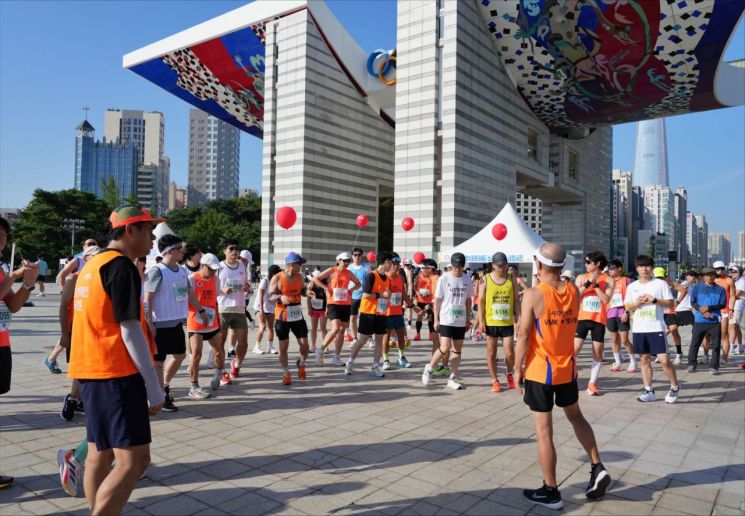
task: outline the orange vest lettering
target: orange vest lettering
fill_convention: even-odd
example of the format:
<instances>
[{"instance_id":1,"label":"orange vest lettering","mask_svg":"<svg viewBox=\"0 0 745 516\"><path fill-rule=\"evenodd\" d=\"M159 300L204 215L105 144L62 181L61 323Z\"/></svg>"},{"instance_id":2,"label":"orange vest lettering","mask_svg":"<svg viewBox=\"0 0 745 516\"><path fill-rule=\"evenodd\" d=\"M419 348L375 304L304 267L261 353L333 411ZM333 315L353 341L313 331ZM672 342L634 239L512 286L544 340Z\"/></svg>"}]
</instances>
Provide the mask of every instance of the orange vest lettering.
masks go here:
<instances>
[{"instance_id":1,"label":"orange vest lettering","mask_svg":"<svg viewBox=\"0 0 745 516\"><path fill-rule=\"evenodd\" d=\"M203 315L207 317L207 324L202 324L202 318L190 301L189 301L187 328L189 332L201 332L203 333L213 331L219 328L219 323L217 301L217 276L213 276L206 280L201 273L198 272L193 274L194 293L199 303L205 311Z\"/></svg>"},{"instance_id":2,"label":"orange vest lettering","mask_svg":"<svg viewBox=\"0 0 745 516\"><path fill-rule=\"evenodd\" d=\"M559 385L569 383L576 378L576 372L574 354L574 337L577 321L577 312L576 308L577 290L570 285L564 285L564 292L560 292L548 285L541 283L536 286L542 293L544 300L544 310L540 317L535 320L529 334L529 341L526 362L525 378L535 382L551 385Z\"/></svg>"},{"instance_id":3,"label":"orange vest lettering","mask_svg":"<svg viewBox=\"0 0 745 516\"><path fill-rule=\"evenodd\" d=\"M351 280L353 275L347 268L341 271L335 270L329 278L328 287L329 294L327 297L327 304L339 305L343 305L347 306L351 305L351 294L349 291Z\"/></svg>"},{"instance_id":4,"label":"orange vest lettering","mask_svg":"<svg viewBox=\"0 0 745 516\"><path fill-rule=\"evenodd\" d=\"M387 312L390 300L382 297L376 298L365 298L364 294L360 304L360 313L372 315L378 315L385 316ZM377 270L372 273L374 276L374 282L370 294L381 294L390 288L390 278L383 279Z\"/></svg>"},{"instance_id":5,"label":"orange vest lettering","mask_svg":"<svg viewBox=\"0 0 745 516\"><path fill-rule=\"evenodd\" d=\"M589 288L584 291L580 298L579 320L590 320L605 325L607 322L607 304L602 301L593 288ZM598 277L597 284L602 291L606 291L608 284L608 276L603 274ZM591 278L589 274L584 274L580 276L580 284L584 283Z\"/></svg>"},{"instance_id":6,"label":"orange vest lettering","mask_svg":"<svg viewBox=\"0 0 745 516\"><path fill-rule=\"evenodd\" d=\"M391 294L389 300L389 304L387 312L387 316L399 315L403 315L403 302L404 280L400 273L393 277L389 278L390 282L389 282Z\"/></svg>"},{"instance_id":7,"label":"orange vest lettering","mask_svg":"<svg viewBox=\"0 0 745 516\"><path fill-rule=\"evenodd\" d=\"M302 307L301 303L302 297L303 281L300 274L296 274L291 278L284 272L280 272L278 275L279 290L281 294L289 298L289 305L283 305L281 301L277 301L275 309L275 319L281 321L293 322L302 319Z\"/></svg>"}]
</instances>

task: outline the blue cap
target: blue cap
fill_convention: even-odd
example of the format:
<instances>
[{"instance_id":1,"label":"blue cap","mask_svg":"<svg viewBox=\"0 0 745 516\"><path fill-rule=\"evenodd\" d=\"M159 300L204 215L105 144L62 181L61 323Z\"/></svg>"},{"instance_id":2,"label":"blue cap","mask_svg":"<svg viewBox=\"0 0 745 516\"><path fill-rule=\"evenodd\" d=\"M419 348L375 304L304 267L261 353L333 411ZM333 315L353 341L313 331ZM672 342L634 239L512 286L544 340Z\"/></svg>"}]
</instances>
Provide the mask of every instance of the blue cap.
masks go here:
<instances>
[{"instance_id":1,"label":"blue cap","mask_svg":"<svg viewBox=\"0 0 745 516\"><path fill-rule=\"evenodd\" d=\"M291 252L286 256L285 261L285 265L296 263L303 264L307 262L307 260L301 257L298 253L292 252Z\"/></svg>"}]
</instances>

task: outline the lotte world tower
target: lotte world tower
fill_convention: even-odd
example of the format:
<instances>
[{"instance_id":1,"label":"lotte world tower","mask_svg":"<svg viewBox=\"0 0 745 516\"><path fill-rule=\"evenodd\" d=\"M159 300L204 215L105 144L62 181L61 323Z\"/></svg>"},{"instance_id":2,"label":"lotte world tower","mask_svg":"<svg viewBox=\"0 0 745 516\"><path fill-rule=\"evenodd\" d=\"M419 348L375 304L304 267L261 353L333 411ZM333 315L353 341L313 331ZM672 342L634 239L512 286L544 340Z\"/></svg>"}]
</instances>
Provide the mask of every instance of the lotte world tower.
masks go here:
<instances>
[{"instance_id":1,"label":"lotte world tower","mask_svg":"<svg viewBox=\"0 0 745 516\"><path fill-rule=\"evenodd\" d=\"M667 156L665 122L664 118L640 121L637 125L635 159L632 177L632 184L642 188L652 185L669 186L668 163Z\"/></svg>"}]
</instances>

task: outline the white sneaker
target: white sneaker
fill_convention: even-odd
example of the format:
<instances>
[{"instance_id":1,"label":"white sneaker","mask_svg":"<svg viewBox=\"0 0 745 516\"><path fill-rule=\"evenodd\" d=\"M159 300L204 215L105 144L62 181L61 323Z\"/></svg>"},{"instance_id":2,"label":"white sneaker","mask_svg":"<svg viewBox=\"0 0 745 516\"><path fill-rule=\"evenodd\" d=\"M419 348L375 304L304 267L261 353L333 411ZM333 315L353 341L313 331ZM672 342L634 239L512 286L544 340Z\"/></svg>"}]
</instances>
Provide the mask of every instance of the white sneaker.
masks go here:
<instances>
[{"instance_id":1,"label":"white sneaker","mask_svg":"<svg viewBox=\"0 0 745 516\"><path fill-rule=\"evenodd\" d=\"M260 346L258 343L253 347L252 352L258 355L263 355L264 353L263 348L262 350Z\"/></svg>"},{"instance_id":2,"label":"white sneaker","mask_svg":"<svg viewBox=\"0 0 745 516\"><path fill-rule=\"evenodd\" d=\"M677 390L673 391L672 389L669 390L665 398L665 403L669 404L673 404L677 402L679 393L680 391L680 386L679 384Z\"/></svg>"},{"instance_id":3,"label":"white sneaker","mask_svg":"<svg viewBox=\"0 0 745 516\"><path fill-rule=\"evenodd\" d=\"M447 383L447 387L454 390L460 390L463 388L462 384L458 383L455 379L451 378L450 378Z\"/></svg>"},{"instance_id":4,"label":"white sneaker","mask_svg":"<svg viewBox=\"0 0 745 516\"><path fill-rule=\"evenodd\" d=\"M349 362L348 361L345 365L345 374L347 375L351 375L353 370L353 363Z\"/></svg>"},{"instance_id":5,"label":"white sneaker","mask_svg":"<svg viewBox=\"0 0 745 516\"><path fill-rule=\"evenodd\" d=\"M335 355L332 359L331 364L335 366L343 366L345 365L344 362L343 363L338 355Z\"/></svg>"},{"instance_id":6,"label":"white sneaker","mask_svg":"<svg viewBox=\"0 0 745 516\"><path fill-rule=\"evenodd\" d=\"M322 347L318 346L315 350L315 354L316 364L318 365L322 365L323 363L323 352Z\"/></svg>"},{"instance_id":7,"label":"white sneaker","mask_svg":"<svg viewBox=\"0 0 745 516\"><path fill-rule=\"evenodd\" d=\"M367 347L369 349L373 349L374 345L374 341L372 338L368 340Z\"/></svg>"},{"instance_id":8,"label":"white sneaker","mask_svg":"<svg viewBox=\"0 0 745 516\"><path fill-rule=\"evenodd\" d=\"M275 349L271 343L270 343L268 347L268 351L267 352L271 354L276 354L278 353Z\"/></svg>"},{"instance_id":9,"label":"white sneaker","mask_svg":"<svg viewBox=\"0 0 745 516\"><path fill-rule=\"evenodd\" d=\"M637 400L643 402L652 402L656 401L656 396L654 390L649 390L649 391L645 389L638 397Z\"/></svg>"},{"instance_id":10,"label":"white sneaker","mask_svg":"<svg viewBox=\"0 0 745 516\"><path fill-rule=\"evenodd\" d=\"M676 366L681 364L682 362L680 355L677 355L675 359L673 361L673 365L675 365Z\"/></svg>"},{"instance_id":11,"label":"white sneaker","mask_svg":"<svg viewBox=\"0 0 745 516\"><path fill-rule=\"evenodd\" d=\"M382 370L389 370L391 367L390 362L387 360L383 362Z\"/></svg>"},{"instance_id":12,"label":"white sneaker","mask_svg":"<svg viewBox=\"0 0 745 516\"><path fill-rule=\"evenodd\" d=\"M423 385L426 386L430 385L430 384L432 373L431 368L430 370L428 366L426 366L423 371L421 380Z\"/></svg>"},{"instance_id":13,"label":"white sneaker","mask_svg":"<svg viewBox=\"0 0 745 516\"><path fill-rule=\"evenodd\" d=\"M380 369L377 363L374 367L373 365L370 375L371 376L379 378L385 377L385 375Z\"/></svg>"}]
</instances>

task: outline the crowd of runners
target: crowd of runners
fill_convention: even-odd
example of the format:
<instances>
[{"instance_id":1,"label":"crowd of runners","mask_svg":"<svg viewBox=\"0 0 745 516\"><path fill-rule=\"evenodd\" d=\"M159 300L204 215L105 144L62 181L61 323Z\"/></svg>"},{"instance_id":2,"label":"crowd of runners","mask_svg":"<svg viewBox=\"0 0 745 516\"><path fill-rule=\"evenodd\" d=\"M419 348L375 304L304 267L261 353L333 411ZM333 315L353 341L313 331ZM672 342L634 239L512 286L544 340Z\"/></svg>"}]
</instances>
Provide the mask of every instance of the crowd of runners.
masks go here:
<instances>
[{"instance_id":1,"label":"crowd of runners","mask_svg":"<svg viewBox=\"0 0 745 516\"><path fill-rule=\"evenodd\" d=\"M586 495L590 498L602 497L611 480L601 463L592 429L579 411L578 356L589 335L593 355L586 387L588 396L600 396L606 331L610 334L613 362L604 375L642 373L641 403L656 401L651 365L658 361L670 384L664 402L674 404L681 394L675 367L686 360L689 373L704 363L712 375L728 364L730 353L744 353L741 330L745 301L745 279L740 268L717 262L700 273L688 271L683 281L673 279L647 255L635 258L636 281L624 275L621 263L595 251L585 255L585 273L577 276L565 268L566 252L557 244L545 243L535 253L531 288L502 251L494 253L491 264L468 264L464 255L456 252L443 267L430 257L418 264L393 252L379 251L372 265L364 262L361 248L339 252L332 267L302 272L306 260L296 252L287 253L282 267L272 264L254 290L252 283L253 256L235 240L226 240L221 249L224 259L185 243L177 235L163 235L156 243L161 259L145 270L157 219L141 208L125 207L110 214L111 232L105 248L90 238L56 278L62 289L59 313L61 338L43 364L51 373L60 374L59 357L65 351L71 384L59 414L69 422L78 412L86 415L86 435L76 447L59 451L58 458L63 489L74 497L83 489L93 514L119 513L149 463L150 415L178 411L171 386L188 354L188 398L201 401L240 378L249 348L249 327L257 327L252 353L278 355L279 380L285 386L307 379L309 360L315 367L336 366L349 376L365 362L371 376L382 379L390 368L409 369L406 348L416 341L431 341L431 354L418 372L425 387L441 376L449 389L462 390L461 355L465 340L485 341L484 355L493 393L517 389L534 414L544 486L523 493L529 501L556 509L562 505L556 482L551 413L554 404L562 407L593 464ZM10 314L19 310L36 284L40 266L27 264L15 270L0 269L0 395L10 389ZM688 356L684 358L679 326L693 326ZM199 383L205 341L208 348L206 362L210 370L206 384ZM11 229L3 218L0 224L0 251ZM298 355L290 359L290 333L297 343ZM498 365L500 342L504 364L502 383ZM676 350L668 354L668 334ZM12 286L19 279L23 284L14 294ZM12 477L2 477L3 486L11 485Z\"/></svg>"}]
</instances>

